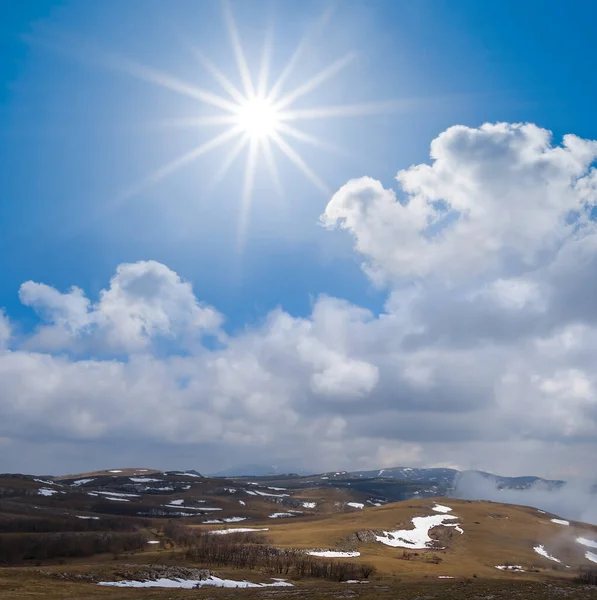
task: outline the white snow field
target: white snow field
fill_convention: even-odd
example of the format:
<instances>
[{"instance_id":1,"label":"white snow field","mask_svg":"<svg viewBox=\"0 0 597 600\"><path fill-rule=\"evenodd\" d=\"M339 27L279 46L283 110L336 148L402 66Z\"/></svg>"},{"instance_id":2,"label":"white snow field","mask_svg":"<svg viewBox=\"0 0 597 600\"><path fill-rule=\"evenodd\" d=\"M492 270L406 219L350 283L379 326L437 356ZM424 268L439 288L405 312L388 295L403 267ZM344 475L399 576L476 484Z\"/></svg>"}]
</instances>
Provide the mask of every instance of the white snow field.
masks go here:
<instances>
[{"instance_id":1,"label":"white snow field","mask_svg":"<svg viewBox=\"0 0 597 600\"><path fill-rule=\"evenodd\" d=\"M62 493L57 490L52 489L48 488L39 488L38 490L38 494L44 496L51 496L59 493Z\"/></svg>"},{"instance_id":2,"label":"white snow field","mask_svg":"<svg viewBox=\"0 0 597 600\"><path fill-rule=\"evenodd\" d=\"M223 535L236 533L257 532L265 531L269 531L269 528L231 528L227 529L213 530L209 532L210 534Z\"/></svg>"},{"instance_id":3,"label":"white snow field","mask_svg":"<svg viewBox=\"0 0 597 600\"><path fill-rule=\"evenodd\" d=\"M561 519L560 519L555 518L551 519L551 522L562 525L568 526L570 525L569 521Z\"/></svg>"},{"instance_id":4,"label":"white snow field","mask_svg":"<svg viewBox=\"0 0 597 600\"><path fill-rule=\"evenodd\" d=\"M417 549L426 549L433 541L428 532L433 528L442 525L455 527L462 533L462 529L457 524L445 523L446 520L458 519L455 516L442 514L423 517L414 517L412 521L414 528L409 530L404 530L384 531L382 536L376 535L376 540L389 546Z\"/></svg>"},{"instance_id":5,"label":"white snow field","mask_svg":"<svg viewBox=\"0 0 597 600\"><path fill-rule=\"evenodd\" d=\"M597 548L597 542L586 538L581 537L577 537L579 538L576 538L576 542L587 547L593 548Z\"/></svg>"},{"instance_id":6,"label":"white snow field","mask_svg":"<svg viewBox=\"0 0 597 600\"><path fill-rule=\"evenodd\" d=\"M259 491L258 490L251 492L247 491L247 493L251 493L251 495L258 495L266 497L274 497L276 498L289 497L289 494L281 493L283 494L275 494ZM269 488L267 489L271 489L273 488Z\"/></svg>"},{"instance_id":7,"label":"white snow field","mask_svg":"<svg viewBox=\"0 0 597 600\"><path fill-rule=\"evenodd\" d=\"M539 545L534 547L534 551L538 554L550 560L561 564L561 561L548 553L543 545Z\"/></svg>"},{"instance_id":8,"label":"white snow field","mask_svg":"<svg viewBox=\"0 0 597 600\"><path fill-rule=\"evenodd\" d=\"M328 550L324 551L308 551L307 554L313 556L319 557L336 558L349 558L356 557L360 556L360 552L355 551L353 552L345 552L337 551Z\"/></svg>"},{"instance_id":9,"label":"white snow field","mask_svg":"<svg viewBox=\"0 0 597 600\"><path fill-rule=\"evenodd\" d=\"M191 589L206 586L228 588L254 588L277 587L293 587L293 584L289 583L284 580L274 580L273 583L256 583L245 581L239 581L227 579L223 579L213 576L203 580L190 580L161 578L154 580L145 581L125 580L113 582L99 582L98 585L104 586L130 588L149 588L153 587L164 588L180 588Z\"/></svg>"}]
</instances>

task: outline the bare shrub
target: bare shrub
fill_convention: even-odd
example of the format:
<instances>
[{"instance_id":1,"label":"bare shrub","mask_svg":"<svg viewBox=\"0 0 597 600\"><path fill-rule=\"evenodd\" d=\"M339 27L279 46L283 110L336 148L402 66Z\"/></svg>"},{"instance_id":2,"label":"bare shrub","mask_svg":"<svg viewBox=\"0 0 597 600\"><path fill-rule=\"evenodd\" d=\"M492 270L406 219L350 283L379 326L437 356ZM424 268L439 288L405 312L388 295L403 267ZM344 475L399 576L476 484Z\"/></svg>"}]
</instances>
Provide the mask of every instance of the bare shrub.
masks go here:
<instances>
[{"instance_id":1,"label":"bare shrub","mask_svg":"<svg viewBox=\"0 0 597 600\"><path fill-rule=\"evenodd\" d=\"M577 577L577 581L584 584L589 585L597 585L597 568L593 568L589 567L581 570Z\"/></svg>"},{"instance_id":2,"label":"bare shrub","mask_svg":"<svg viewBox=\"0 0 597 600\"><path fill-rule=\"evenodd\" d=\"M267 543L267 539L260 535L248 532L236 534L215 535L205 531L198 531L169 522L164 528L164 533L177 544L187 548L186 556L189 560L209 566L230 567L251 570L259 569L268 571L273 574L293 578L320 578L337 581L343 581L349 579L368 579L374 572L374 566L352 562L328 561L307 555L301 550L276 548Z\"/></svg>"}]
</instances>

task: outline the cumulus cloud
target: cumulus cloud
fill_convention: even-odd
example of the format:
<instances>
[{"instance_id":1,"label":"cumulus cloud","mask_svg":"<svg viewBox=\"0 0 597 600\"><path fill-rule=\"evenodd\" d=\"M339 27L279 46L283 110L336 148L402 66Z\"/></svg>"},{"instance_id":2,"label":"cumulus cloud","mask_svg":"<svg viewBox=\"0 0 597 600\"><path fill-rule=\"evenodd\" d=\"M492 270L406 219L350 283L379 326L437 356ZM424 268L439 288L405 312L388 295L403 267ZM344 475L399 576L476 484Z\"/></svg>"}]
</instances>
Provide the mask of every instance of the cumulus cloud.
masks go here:
<instances>
[{"instance_id":1,"label":"cumulus cloud","mask_svg":"<svg viewBox=\"0 0 597 600\"><path fill-rule=\"evenodd\" d=\"M222 317L214 308L200 304L194 294L191 285L164 265L154 261L120 264L107 289L101 290L99 302L92 304L81 289L74 287L67 293L62 293L50 286L29 281L22 284L19 293L22 303L33 308L51 325L42 326L31 343L39 348L50 349L78 346L81 339L100 341L112 350L133 351L146 348L153 338L160 336L171 337L183 337L190 332L216 332L222 323Z\"/></svg>"},{"instance_id":2,"label":"cumulus cloud","mask_svg":"<svg viewBox=\"0 0 597 600\"><path fill-rule=\"evenodd\" d=\"M511 474L575 475L590 467L597 448L597 378L593 370L597 344L597 231L589 216L597 198L595 170L596 142L566 135L561 144L553 143L550 133L533 125L500 124L449 128L431 143L431 164L416 165L399 172L397 194L371 178L350 181L332 197L321 219L329 226L346 229L373 280L389 285L386 307L379 315L340 298L316 297L310 315L298 318L279 308L265 317L262 324L233 335L223 333L224 316L197 297L191 285L166 266L152 261L122 264L95 301L77 287L61 292L43 283L23 282L19 298L40 316L39 327L16 347L6 318L0 318L0 400L0 435L20 451L12 452L34 471L40 455L26 449L43 443L65 461L79 460L93 447L94 456L150 457L158 468L178 465L213 470L238 462L277 461L316 470L447 463ZM219 345L203 345L206 335L218 335ZM4 460L4 470L18 468Z\"/></svg>"},{"instance_id":3,"label":"cumulus cloud","mask_svg":"<svg viewBox=\"0 0 597 600\"><path fill-rule=\"evenodd\" d=\"M336 193L326 208L322 221L329 227L339 227L350 232L354 239L355 248L365 259L364 268L375 280L394 280L406 277L440 277L447 280L460 279L488 271L496 273L518 268L529 269L542 263L545 254L553 253L587 219L586 204L594 201L596 175L591 165L597 156L597 142L567 135L559 146L552 145L551 133L532 124L484 124L478 129L455 125L439 135L431 144L431 164L416 165L399 172L396 178L399 185L400 196L369 177L350 181Z\"/></svg>"}]
</instances>

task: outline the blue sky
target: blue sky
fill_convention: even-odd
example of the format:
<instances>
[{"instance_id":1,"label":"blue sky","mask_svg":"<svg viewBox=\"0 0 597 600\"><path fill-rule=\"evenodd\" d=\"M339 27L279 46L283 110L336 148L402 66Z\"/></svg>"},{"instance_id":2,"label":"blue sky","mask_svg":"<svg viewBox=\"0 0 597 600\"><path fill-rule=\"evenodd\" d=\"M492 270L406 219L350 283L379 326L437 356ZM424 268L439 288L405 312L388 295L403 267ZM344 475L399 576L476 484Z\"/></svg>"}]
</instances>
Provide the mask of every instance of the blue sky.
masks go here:
<instances>
[{"instance_id":1,"label":"blue sky","mask_svg":"<svg viewBox=\"0 0 597 600\"><path fill-rule=\"evenodd\" d=\"M0 302L12 314L22 311L16 292L23 279L42 280L63 289L75 284L93 293L99 290L119 262L151 258L165 263L193 282L203 298L221 308L233 327L254 319L279 304L296 314L307 314L312 294L330 293L379 309L381 296L369 288L347 246L338 248L317 229L317 219L328 199L305 182L293 166L280 161L287 183L283 199L278 199L266 180L256 194L248 243L240 266L231 236L234 225L234 195L239 193L242 163L238 160L229 180L209 191L207 177L223 154L217 152L98 218L90 215L122 191L211 131L149 130L150 122L205 111L188 99L77 57L76 43L59 53L27 41L49 30L89 38L100 47L144 62L216 91L218 86L183 47L183 35L194 41L231 77L238 77L218 2L150 2L101 3L73 2L4 3L2 9L0 156L4 167L1 236L4 241ZM584 10L572 11L555 2L429 2L345 2L338 6L330 24L314 43L313 55L299 65L295 83L352 49L360 53L357 62L313 94L319 104L394 99L423 100L395 114L340 119L311 125L313 132L348 150L348 158L305 146L303 151L333 190L350 178L365 174L390 182L396 170L427 159L429 140L453 123L475 126L485 121L531 121L550 128L556 136L568 131L595 138L594 98L597 84L591 76L591 3L578 4ZM249 11L241 2L233 4L243 41L257 59L267 22L273 16L276 34L275 64L284 64L310 24L329 5L319 2L253 2Z\"/></svg>"},{"instance_id":2,"label":"blue sky","mask_svg":"<svg viewBox=\"0 0 597 600\"><path fill-rule=\"evenodd\" d=\"M323 194L279 150L275 153L284 192L278 194L262 161L258 161L245 244L239 249L237 234L244 168L242 154L217 186L211 180L232 146L220 147L168 177L123 200L123 192L181 154L219 132L218 127L165 127L163 120L211 115L214 111L199 101L130 76L122 66L131 59L215 93L224 93L188 48L199 47L237 86L241 84L219 2L136 0L91 3L84 0L18 2L0 1L0 161L2 165L0 217L0 301L13 333L10 352L44 352L53 357L67 355L75 361L104 359L111 354L97 345L43 348L35 336L40 327L57 324L56 305L44 298L24 302L19 286L28 281L45 284L64 294L77 285L93 305L120 265L154 260L192 284L196 298L222 315L220 333L242 346L244 330L262 331L278 306L293 318L313 322L319 298L327 296L399 321L400 308L412 301L413 281L426 296L408 310L437 325L449 317L439 307L489 284L476 271L456 288L444 289L430 269L405 269L390 258L402 250L399 237L380 256L383 231L366 232L356 224L346 226L347 203L330 217L331 196L351 179L367 176L397 191L400 201L414 192L395 182L396 172L429 163L430 142L457 124L475 131L485 123L531 123L552 133L556 147L569 132L585 140L597 139L592 25L597 17L595 3L424 0L416 2L344 0L333 4L313 0L230 2L252 75L256 76L267 26L273 22L272 78L280 72L313 22L332 7L332 18L310 44L286 83L289 91L352 50L358 54L352 63L299 101L297 108L393 100L402 107L380 113L304 122L304 131L339 147L337 152L294 140L293 146L330 189ZM388 458L430 464L439 451L388 451ZM151 352L163 358L178 344L177 334L170 330ZM511 259L522 247L518 237L514 249L507 246L518 226L514 223L498 235ZM333 407L318 399L328 420L345 419L352 409ZM484 273L500 282L525 273L499 271L492 262ZM368 449L350 459L365 466L385 458ZM443 344L461 344L457 334L442 332L433 334ZM495 387L494 373L473 390L480 395ZM526 198L526 179L503 196ZM49 435L54 443L74 443L69 432ZM492 316L481 317L477 343L489 336L484 329ZM459 446L450 462L460 464L465 451ZM475 253L479 243L471 236L465 253ZM525 212L530 227L544 217ZM381 435L393 443L412 443L404 438ZM504 466L490 457L479 467ZM322 214L329 216L329 230L318 223ZM455 221L464 212L452 201ZM368 386L362 397L377 403ZM586 175L592 160L572 178ZM254 452L256 460L267 453L264 446ZM373 423L366 439L377 440ZM212 448L225 446L225 434ZM89 455L101 463L101 450ZM183 453L172 449L172 461Z\"/></svg>"}]
</instances>

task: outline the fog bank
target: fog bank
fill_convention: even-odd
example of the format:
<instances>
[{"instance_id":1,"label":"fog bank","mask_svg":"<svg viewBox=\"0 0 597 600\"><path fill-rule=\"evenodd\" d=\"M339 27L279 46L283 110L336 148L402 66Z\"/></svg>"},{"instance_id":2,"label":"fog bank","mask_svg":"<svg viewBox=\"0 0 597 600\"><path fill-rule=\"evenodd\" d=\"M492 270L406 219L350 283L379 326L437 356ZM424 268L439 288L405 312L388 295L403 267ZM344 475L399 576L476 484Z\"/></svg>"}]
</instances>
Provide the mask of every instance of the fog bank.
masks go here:
<instances>
[{"instance_id":1,"label":"fog bank","mask_svg":"<svg viewBox=\"0 0 597 600\"><path fill-rule=\"evenodd\" d=\"M526 489L499 489L497 480L474 472L463 472L457 478L453 495L457 498L475 500L487 500L504 503L531 506L571 520L581 521L597 525L597 494L592 492L595 483L586 481L571 481L556 489L550 489L546 483L540 481Z\"/></svg>"}]
</instances>

